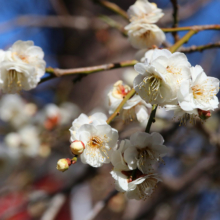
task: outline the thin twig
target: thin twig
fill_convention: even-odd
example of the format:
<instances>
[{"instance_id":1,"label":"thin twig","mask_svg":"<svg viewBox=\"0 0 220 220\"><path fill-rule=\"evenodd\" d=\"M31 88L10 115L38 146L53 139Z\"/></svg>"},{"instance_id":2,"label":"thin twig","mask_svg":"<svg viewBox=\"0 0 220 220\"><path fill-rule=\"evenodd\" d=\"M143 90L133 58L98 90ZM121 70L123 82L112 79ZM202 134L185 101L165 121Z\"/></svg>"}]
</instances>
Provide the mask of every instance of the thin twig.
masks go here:
<instances>
[{"instance_id":1,"label":"thin twig","mask_svg":"<svg viewBox=\"0 0 220 220\"><path fill-rule=\"evenodd\" d=\"M196 46L194 45L186 48L182 48L178 51L185 53L200 52L204 51L205 50L215 48L219 48L220 46L220 42L216 42L218 43L212 43L205 45Z\"/></svg>"},{"instance_id":2,"label":"thin twig","mask_svg":"<svg viewBox=\"0 0 220 220\"><path fill-rule=\"evenodd\" d=\"M177 0L171 0L171 1L173 8L173 26L171 27L175 28L178 27L178 7L179 9L178 5ZM174 40L176 43L179 39L178 33L177 32L173 32L172 34L174 38Z\"/></svg>"},{"instance_id":3,"label":"thin twig","mask_svg":"<svg viewBox=\"0 0 220 220\"><path fill-rule=\"evenodd\" d=\"M109 125L113 119L120 114L120 112L123 106L127 101L128 100L135 94L135 89L133 88L125 97L115 111L108 119L107 122Z\"/></svg>"},{"instance_id":4,"label":"thin twig","mask_svg":"<svg viewBox=\"0 0 220 220\"><path fill-rule=\"evenodd\" d=\"M111 27L117 29L123 36L127 36L127 32L124 28L123 25L122 25L116 21L110 18L109 16L108 16L103 15L99 16L99 18Z\"/></svg>"},{"instance_id":5,"label":"thin twig","mask_svg":"<svg viewBox=\"0 0 220 220\"><path fill-rule=\"evenodd\" d=\"M124 18L124 19L129 20L127 13L117 5L111 2L110 2L103 0L93 0L94 2L99 4L104 7L116 13Z\"/></svg>"},{"instance_id":6,"label":"thin twig","mask_svg":"<svg viewBox=\"0 0 220 220\"><path fill-rule=\"evenodd\" d=\"M212 25L206 25L190 26L183 27L171 28L163 28L161 29L165 32L169 32L184 31L195 30L199 31L206 30L220 30L220 25L214 24Z\"/></svg>"}]
</instances>

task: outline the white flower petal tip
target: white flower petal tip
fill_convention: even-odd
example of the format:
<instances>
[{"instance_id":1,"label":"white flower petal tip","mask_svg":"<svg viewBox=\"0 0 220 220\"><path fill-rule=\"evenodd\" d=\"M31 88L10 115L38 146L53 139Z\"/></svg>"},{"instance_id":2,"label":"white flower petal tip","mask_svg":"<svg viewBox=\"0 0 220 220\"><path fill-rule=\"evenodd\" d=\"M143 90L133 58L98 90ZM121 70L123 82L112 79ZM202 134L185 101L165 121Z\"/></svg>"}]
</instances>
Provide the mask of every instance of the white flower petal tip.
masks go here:
<instances>
[{"instance_id":1,"label":"white flower petal tip","mask_svg":"<svg viewBox=\"0 0 220 220\"><path fill-rule=\"evenodd\" d=\"M131 21L135 21L141 19L145 19L147 23L155 23L164 15L161 9L157 8L157 5L154 3L150 3L146 0L137 0L133 5L129 7L128 11L128 15Z\"/></svg>"}]
</instances>

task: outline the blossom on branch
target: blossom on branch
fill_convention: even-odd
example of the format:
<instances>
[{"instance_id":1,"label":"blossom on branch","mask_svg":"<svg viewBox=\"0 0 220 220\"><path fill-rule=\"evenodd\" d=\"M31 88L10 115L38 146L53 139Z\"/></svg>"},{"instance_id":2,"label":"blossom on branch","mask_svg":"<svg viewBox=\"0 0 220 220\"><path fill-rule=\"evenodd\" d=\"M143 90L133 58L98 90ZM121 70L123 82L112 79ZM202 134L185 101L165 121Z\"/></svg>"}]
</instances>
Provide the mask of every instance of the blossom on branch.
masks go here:
<instances>
[{"instance_id":1,"label":"blossom on branch","mask_svg":"<svg viewBox=\"0 0 220 220\"><path fill-rule=\"evenodd\" d=\"M130 136L131 147L125 150L124 155L124 157L128 165L134 169L138 168L139 170L145 174L153 172L152 171L152 166L155 162L159 162L159 161L163 162L162 157L166 155L168 151L167 147L163 144L164 140L162 136L158 133L154 132L150 134L143 132L137 132Z\"/></svg>"},{"instance_id":2,"label":"blossom on branch","mask_svg":"<svg viewBox=\"0 0 220 220\"><path fill-rule=\"evenodd\" d=\"M18 92L22 90L29 90L35 88L40 80L40 78L44 75L46 62L43 59L44 53L40 47L34 45L33 41L22 41L18 40L20 41L15 42L9 50L5 52L3 59L0 58L1 63L0 66L0 88L3 92L8 93L14 93Z\"/></svg>"},{"instance_id":3,"label":"blossom on branch","mask_svg":"<svg viewBox=\"0 0 220 220\"><path fill-rule=\"evenodd\" d=\"M125 29L126 30L128 35L129 41L133 47L139 49L150 48L155 45L159 47L165 40L166 39L165 35L161 29L153 23L156 23L163 15L162 10L157 8L156 4L152 3L150 3L146 0L137 0L134 5L130 6L128 10L128 14L131 23L126 26Z\"/></svg>"},{"instance_id":4,"label":"blossom on branch","mask_svg":"<svg viewBox=\"0 0 220 220\"><path fill-rule=\"evenodd\" d=\"M111 155L113 150L116 146L118 139L118 131L114 129L110 126L106 124L98 125L88 124L84 124L77 130L75 136L76 140L80 141L84 144L85 148L82 154L80 154L80 157L83 163L88 164L94 167L98 167L102 166L103 163L109 163L111 159Z\"/></svg>"},{"instance_id":5,"label":"blossom on branch","mask_svg":"<svg viewBox=\"0 0 220 220\"><path fill-rule=\"evenodd\" d=\"M165 49L159 50L160 49L155 49L152 54L152 51L147 52L145 56L145 63L139 63L134 66L135 69L139 74L135 79L133 84L136 91L146 102L153 104L157 104L163 106L169 104L177 104L177 93L179 88L182 81L190 79L191 75L190 70L190 64L184 54L177 52L172 54L171 52Z\"/></svg>"},{"instance_id":6,"label":"blossom on branch","mask_svg":"<svg viewBox=\"0 0 220 220\"><path fill-rule=\"evenodd\" d=\"M142 19L146 20L147 23L155 23L165 14L161 11L163 10L156 7L158 6L154 3L147 2L149 1L147 0L138 0L131 6L130 6L127 12L131 22L139 19Z\"/></svg>"},{"instance_id":7,"label":"blossom on branch","mask_svg":"<svg viewBox=\"0 0 220 220\"><path fill-rule=\"evenodd\" d=\"M77 139L76 138L75 135L77 131L81 126L85 124L100 125L106 124L107 117L104 113L99 112L95 113L90 116L88 116L82 113L82 114L72 122L72 127L69 129L71 137L70 140L72 142Z\"/></svg>"},{"instance_id":8,"label":"blossom on branch","mask_svg":"<svg viewBox=\"0 0 220 220\"><path fill-rule=\"evenodd\" d=\"M217 78L213 77L208 77L203 70L201 66L197 65L198 66L192 67L190 68L192 79L190 80L186 80L182 82L180 88L178 92L178 101L181 108L186 111L192 111L195 109L199 109L207 111L208 110L213 110L217 108L219 103L218 99L216 95L218 93L219 89L219 81Z\"/></svg>"},{"instance_id":9,"label":"blossom on branch","mask_svg":"<svg viewBox=\"0 0 220 220\"><path fill-rule=\"evenodd\" d=\"M132 147L132 142L129 140L122 140L118 149L112 153L112 157L111 161L113 166L114 166L113 170L111 172L112 177L115 179L115 186L117 190L121 192L125 192L126 197L130 199L134 199L139 200L143 199L144 200L152 194L156 186L156 185L160 180L158 176L152 170L151 173L146 173L142 172L138 167L137 169L137 160L135 160L136 154L129 156L133 157L132 163L128 163L128 162L130 158L127 160L125 155L128 150L133 148ZM147 160L145 156L142 161ZM147 165L152 168L150 164Z\"/></svg>"}]
</instances>

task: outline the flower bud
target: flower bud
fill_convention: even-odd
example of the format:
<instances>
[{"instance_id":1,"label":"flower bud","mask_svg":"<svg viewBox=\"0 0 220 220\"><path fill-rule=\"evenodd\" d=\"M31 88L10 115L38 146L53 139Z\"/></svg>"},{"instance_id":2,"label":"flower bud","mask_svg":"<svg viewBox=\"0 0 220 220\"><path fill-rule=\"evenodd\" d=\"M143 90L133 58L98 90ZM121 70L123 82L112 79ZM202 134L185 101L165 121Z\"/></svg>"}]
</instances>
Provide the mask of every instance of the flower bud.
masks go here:
<instances>
[{"instance_id":1,"label":"flower bud","mask_svg":"<svg viewBox=\"0 0 220 220\"><path fill-rule=\"evenodd\" d=\"M69 169L69 165L71 164L71 160L70 159L66 159L65 158L58 160L57 164L57 168L56 166L57 170L58 170L63 172Z\"/></svg>"},{"instance_id":2,"label":"flower bud","mask_svg":"<svg viewBox=\"0 0 220 220\"><path fill-rule=\"evenodd\" d=\"M198 113L200 118L203 120L205 120L209 118L210 116L211 118L211 112L210 111L206 111L199 109L198 108Z\"/></svg>"},{"instance_id":3,"label":"flower bud","mask_svg":"<svg viewBox=\"0 0 220 220\"><path fill-rule=\"evenodd\" d=\"M83 142L81 141L75 140L77 141L73 141L70 146L71 152L75 155L77 155L82 154L85 148L85 146Z\"/></svg>"}]
</instances>

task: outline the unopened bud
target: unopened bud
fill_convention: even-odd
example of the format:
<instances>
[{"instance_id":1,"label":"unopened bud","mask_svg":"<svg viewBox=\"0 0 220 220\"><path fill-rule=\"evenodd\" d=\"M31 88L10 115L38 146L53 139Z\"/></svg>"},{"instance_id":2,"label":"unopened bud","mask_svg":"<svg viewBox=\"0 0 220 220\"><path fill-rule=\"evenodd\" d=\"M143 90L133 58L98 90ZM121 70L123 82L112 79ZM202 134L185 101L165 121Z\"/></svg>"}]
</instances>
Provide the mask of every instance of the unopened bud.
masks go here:
<instances>
[{"instance_id":1,"label":"unopened bud","mask_svg":"<svg viewBox=\"0 0 220 220\"><path fill-rule=\"evenodd\" d=\"M69 169L69 165L71 165L71 161L72 160L68 159L63 158L63 159L58 160L57 164L57 168L56 166L57 170L58 170L63 172Z\"/></svg>"},{"instance_id":2,"label":"unopened bud","mask_svg":"<svg viewBox=\"0 0 220 220\"><path fill-rule=\"evenodd\" d=\"M70 146L71 152L75 155L77 155L82 154L85 148L85 146L83 142L81 141L75 140L77 141L73 141Z\"/></svg>"},{"instance_id":3,"label":"unopened bud","mask_svg":"<svg viewBox=\"0 0 220 220\"><path fill-rule=\"evenodd\" d=\"M200 118L203 120L205 120L209 118L210 116L211 118L211 112L210 111L206 111L199 109L198 108L198 113Z\"/></svg>"}]
</instances>

